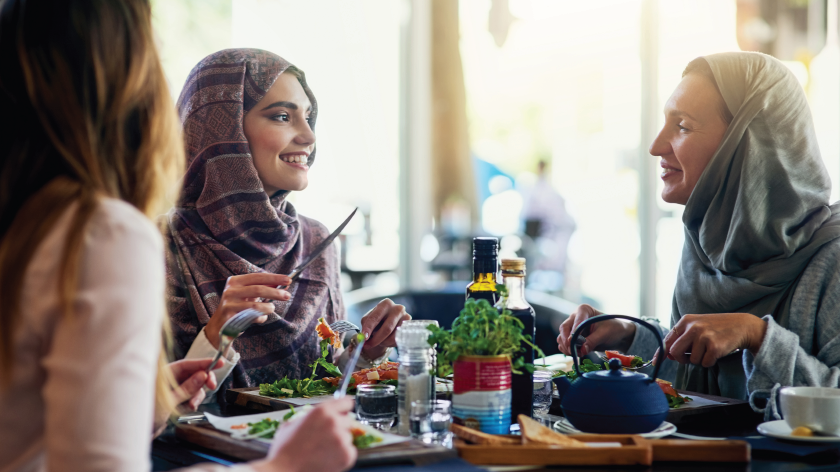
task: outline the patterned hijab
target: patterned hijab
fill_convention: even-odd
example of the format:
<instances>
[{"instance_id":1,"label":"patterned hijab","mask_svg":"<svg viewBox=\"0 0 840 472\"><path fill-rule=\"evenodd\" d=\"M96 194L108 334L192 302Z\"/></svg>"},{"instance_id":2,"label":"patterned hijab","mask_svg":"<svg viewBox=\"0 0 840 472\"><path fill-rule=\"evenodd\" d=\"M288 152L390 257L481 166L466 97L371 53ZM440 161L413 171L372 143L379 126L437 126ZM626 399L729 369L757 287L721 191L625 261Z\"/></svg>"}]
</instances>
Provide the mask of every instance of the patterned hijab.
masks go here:
<instances>
[{"instance_id":1,"label":"patterned hijab","mask_svg":"<svg viewBox=\"0 0 840 472\"><path fill-rule=\"evenodd\" d=\"M258 272L287 274L308 256L310 250L329 234L324 226L297 213L283 191L267 196L258 176L243 129L244 115L259 102L281 74L293 66L277 55L257 49L229 49L212 54L202 60L190 73L178 102L187 148L187 170L177 205L168 214L167 255L168 306L177 345L183 357L217 308L228 277ZM263 325L254 325L234 341L233 347L241 356L239 364L219 391L219 401L224 403L224 391L231 387L249 387L284 377L303 378L309 375L307 365L320 355L315 327L318 317L323 316L330 322L345 316L339 288L339 263L337 253L333 245L307 268L290 288L291 300L275 303L275 311ZM313 129L317 116L317 101L302 77L300 81L312 105L310 118ZM312 166L315 154L313 150L307 163Z\"/></svg>"},{"instance_id":2,"label":"patterned hijab","mask_svg":"<svg viewBox=\"0 0 840 472\"><path fill-rule=\"evenodd\" d=\"M722 140L687 202L684 214L685 242L673 301L672 320L675 324L683 314L746 312L760 317L770 313L781 326L787 327L792 295L800 277L813 256L827 243L840 237L840 206L829 206L830 179L821 159L809 107L802 88L789 70L775 58L758 53L739 52L705 56L733 119ZM708 369L693 365L679 365L677 388L735 398L746 398L746 379L739 355L723 357L714 367Z\"/></svg>"}]
</instances>

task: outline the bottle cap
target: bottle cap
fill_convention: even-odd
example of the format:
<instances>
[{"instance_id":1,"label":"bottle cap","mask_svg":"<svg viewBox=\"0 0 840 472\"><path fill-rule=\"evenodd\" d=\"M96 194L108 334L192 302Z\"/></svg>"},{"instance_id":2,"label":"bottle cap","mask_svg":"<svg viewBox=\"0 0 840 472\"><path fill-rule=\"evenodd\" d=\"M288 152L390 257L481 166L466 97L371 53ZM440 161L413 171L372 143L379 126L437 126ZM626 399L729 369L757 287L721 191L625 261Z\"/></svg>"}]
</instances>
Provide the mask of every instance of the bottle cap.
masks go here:
<instances>
[{"instance_id":1,"label":"bottle cap","mask_svg":"<svg viewBox=\"0 0 840 472\"><path fill-rule=\"evenodd\" d=\"M397 329L396 340L398 349L430 348L427 340L431 333L429 330L424 327L415 325L410 325L408 326L401 326Z\"/></svg>"},{"instance_id":2,"label":"bottle cap","mask_svg":"<svg viewBox=\"0 0 840 472\"><path fill-rule=\"evenodd\" d=\"M493 257L497 256L498 246L498 239L491 237L477 237L473 239L473 253L474 257Z\"/></svg>"},{"instance_id":3,"label":"bottle cap","mask_svg":"<svg viewBox=\"0 0 840 472\"><path fill-rule=\"evenodd\" d=\"M525 275L526 267L526 258L505 258L501 260L501 268L503 275Z\"/></svg>"}]
</instances>

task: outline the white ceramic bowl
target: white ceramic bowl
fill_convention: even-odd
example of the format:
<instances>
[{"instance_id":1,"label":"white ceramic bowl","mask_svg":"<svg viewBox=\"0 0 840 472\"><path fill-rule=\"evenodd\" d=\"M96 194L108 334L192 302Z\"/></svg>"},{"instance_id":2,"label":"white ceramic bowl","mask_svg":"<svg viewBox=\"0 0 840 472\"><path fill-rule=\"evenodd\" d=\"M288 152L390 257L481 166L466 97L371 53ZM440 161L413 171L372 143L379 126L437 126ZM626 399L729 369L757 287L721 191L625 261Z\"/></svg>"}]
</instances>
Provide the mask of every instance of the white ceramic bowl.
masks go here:
<instances>
[{"instance_id":1,"label":"white ceramic bowl","mask_svg":"<svg viewBox=\"0 0 840 472\"><path fill-rule=\"evenodd\" d=\"M785 421L792 429L801 426L807 427L815 431L827 434L840 435L840 388L816 387L786 387L779 390L781 411Z\"/></svg>"}]
</instances>

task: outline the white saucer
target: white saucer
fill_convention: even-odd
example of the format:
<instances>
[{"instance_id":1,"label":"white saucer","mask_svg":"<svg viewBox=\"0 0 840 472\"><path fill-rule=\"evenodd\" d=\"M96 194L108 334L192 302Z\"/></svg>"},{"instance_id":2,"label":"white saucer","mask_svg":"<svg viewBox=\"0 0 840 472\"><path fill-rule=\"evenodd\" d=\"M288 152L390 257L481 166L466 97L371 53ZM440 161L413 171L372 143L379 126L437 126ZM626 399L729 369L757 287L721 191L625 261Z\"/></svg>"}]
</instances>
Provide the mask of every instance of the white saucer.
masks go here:
<instances>
[{"instance_id":1,"label":"white saucer","mask_svg":"<svg viewBox=\"0 0 840 472\"><path fill-rule=\"evenodd\" d=\"M757 428L758 432L766 436L793 441L810 442L840 442L840 437L828 436L792 436L791 434L792 430L783 419L760 424Z\"/></svg>"},{"instance_id":2,"label":"white saucer","mask_svg":"<svg viewBox=\"0 0 840 472\"><path fill-rule=\"evenodd\" d=\"M677 430L676 426L668 422L663 422L658 428L653 431L647 433L639 434L639 436L648 439L658 439L675 433ZM553 428L557 431L564 434L590 434L588 433L584 433L573 427L569 421L565 418L561 418L560 420L554 423Z\"/></svg>"}]
</instances>

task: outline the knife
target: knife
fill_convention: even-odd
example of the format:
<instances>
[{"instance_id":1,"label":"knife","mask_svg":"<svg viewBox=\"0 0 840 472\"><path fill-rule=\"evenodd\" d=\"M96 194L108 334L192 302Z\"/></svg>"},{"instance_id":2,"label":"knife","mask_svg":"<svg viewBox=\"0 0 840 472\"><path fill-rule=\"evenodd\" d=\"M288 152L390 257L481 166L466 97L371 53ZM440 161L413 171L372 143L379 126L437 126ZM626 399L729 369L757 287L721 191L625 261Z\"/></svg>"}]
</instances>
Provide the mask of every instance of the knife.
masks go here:
<instances>
[{"instance_id":1,"label":"knife","mask_svg":"<svg viewBox=\"0 0 840 472\"><path fill-rule=\"evenodd\" d=\"M340 389L336 390L334 394L334 398L339 399L345 396L351 378L361 353L365 340L363 334L360 333L355 336L358 342L352 356L349 361L345 366L345 372Z\"/></svg>"},{"instance_id":2,"label":"knife","mask_svg":"<svg viewBox=\"0 0 840 472\"><path fill-rule=\"evenodd\" d=\"M336 237L340 234L357 212L358 208L357 206L346 219L342 223L339 227L335 230L312 251L307 259L293 270L289 275L293 283L298 277L299 277L303 270L315 260L326 248L330 246ZM281 289L289 285L283 286L276 286L277 289Z\"/></svg>"}]
</instances>

